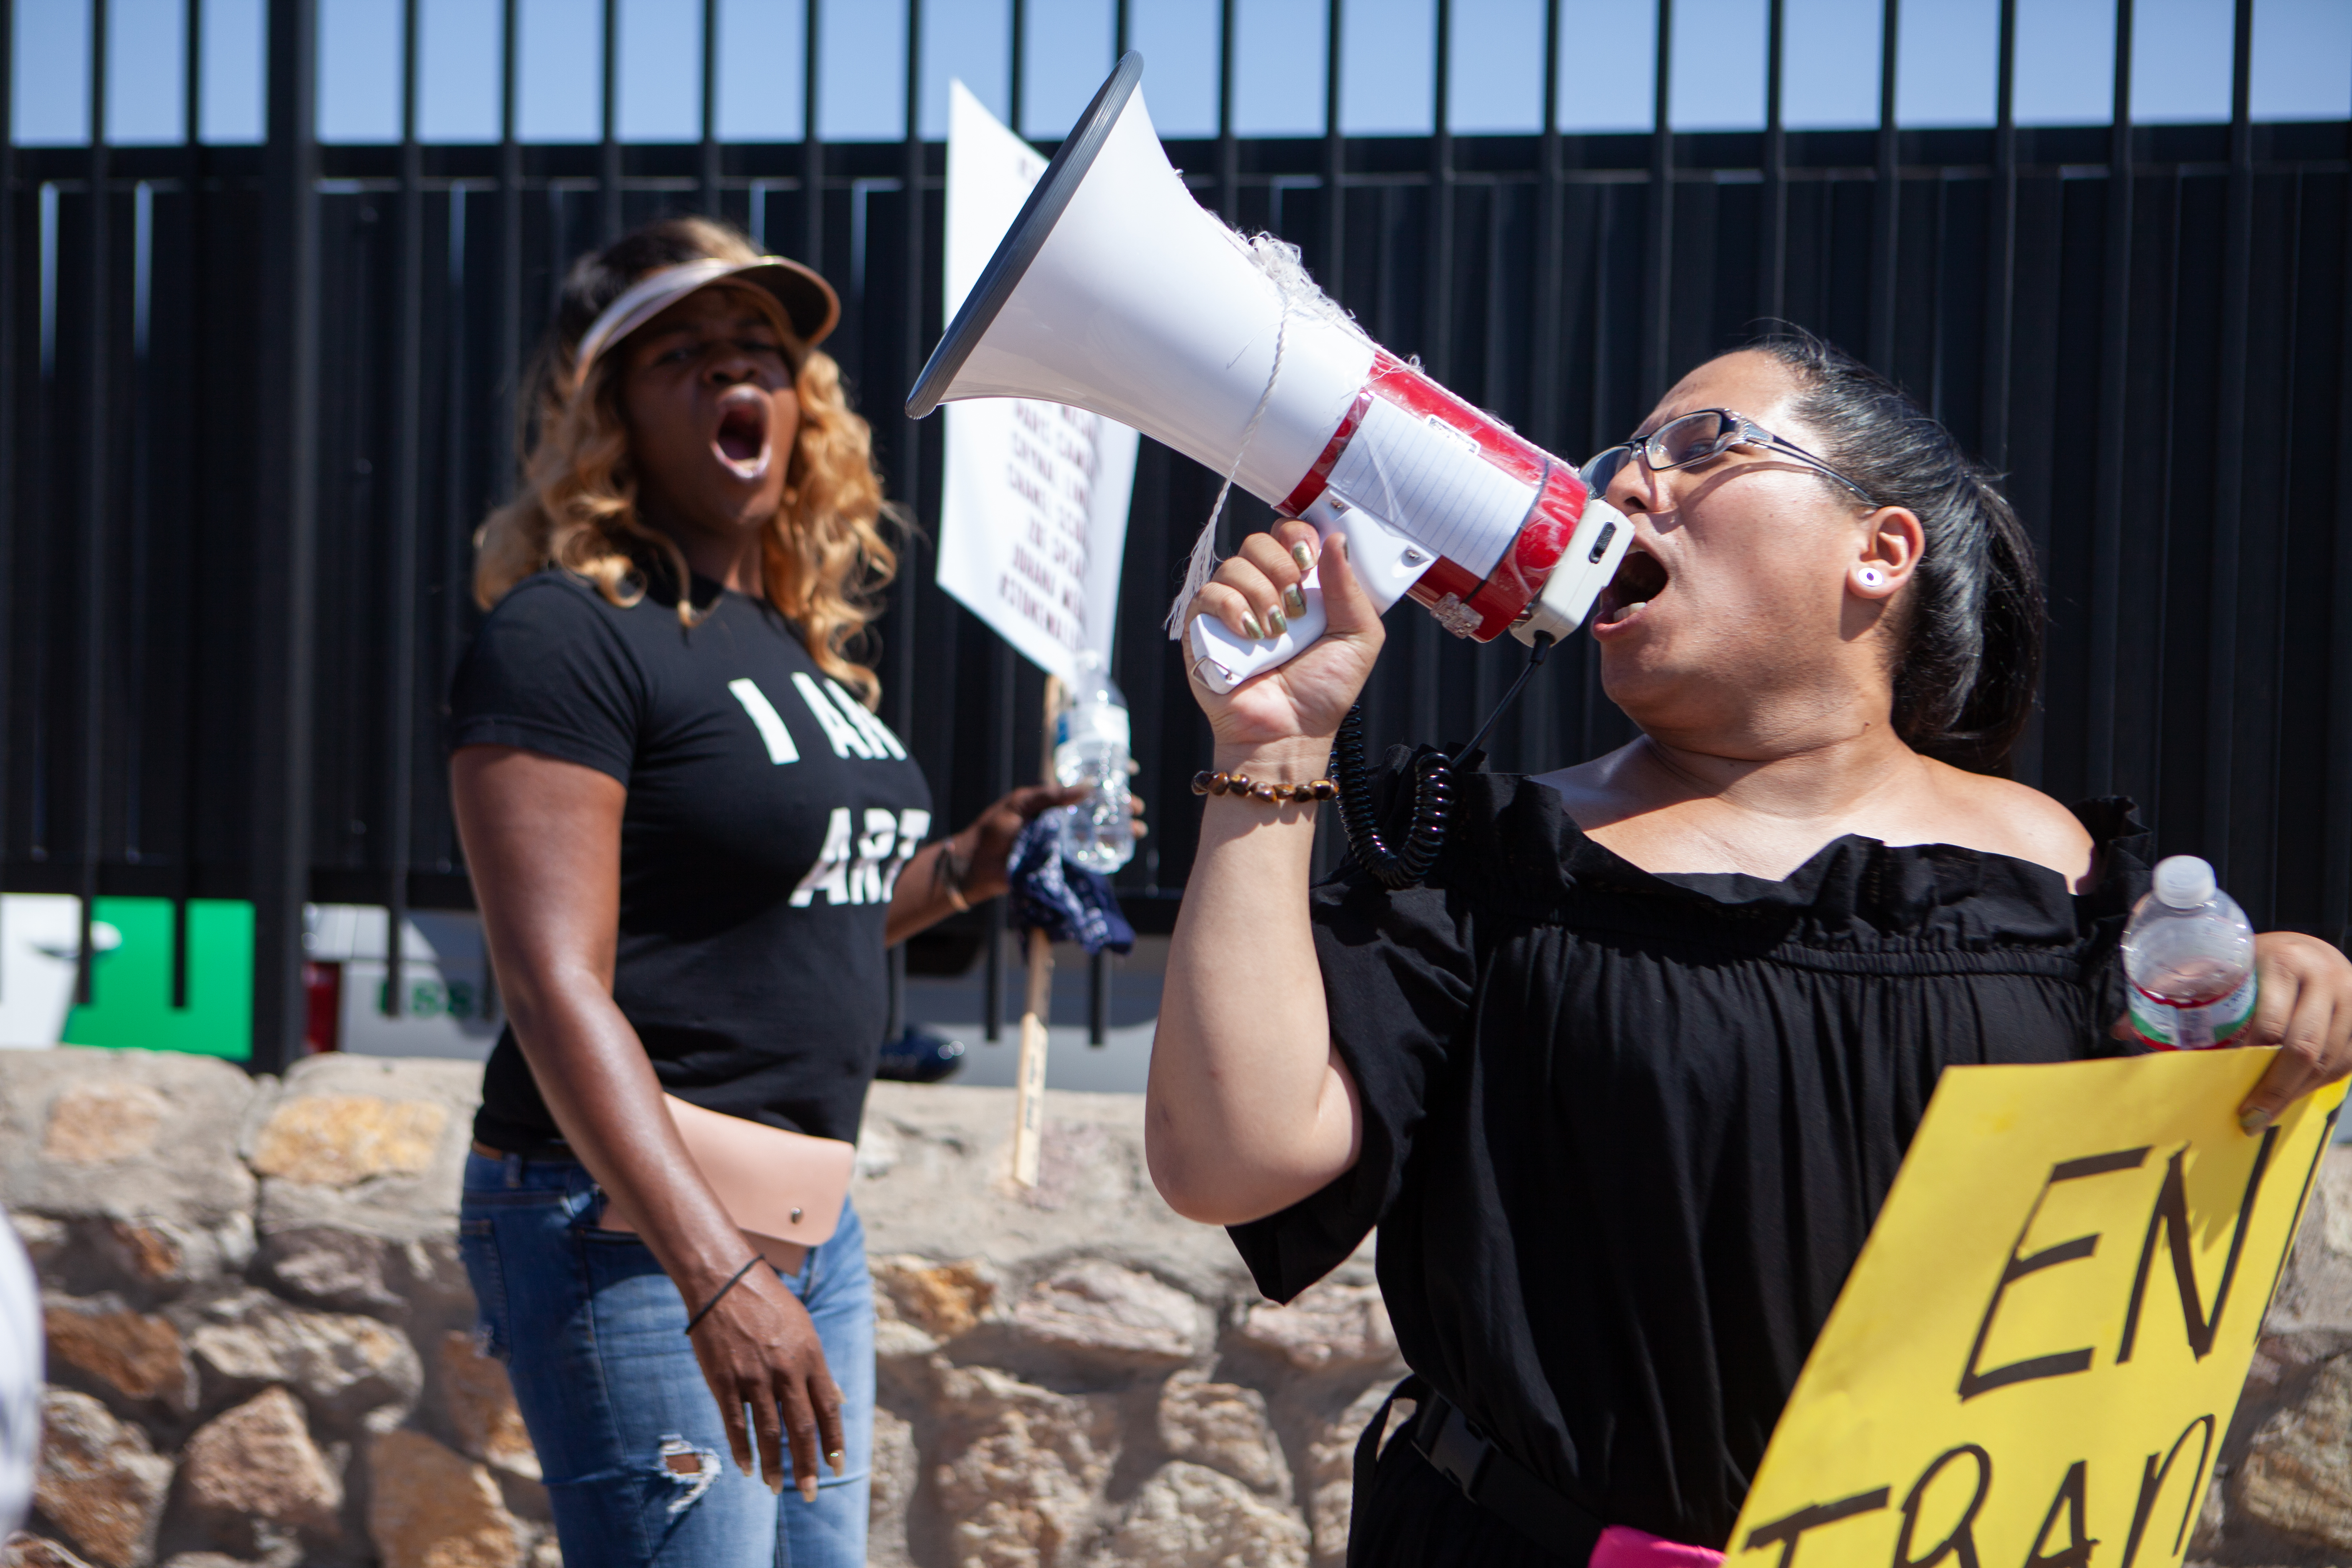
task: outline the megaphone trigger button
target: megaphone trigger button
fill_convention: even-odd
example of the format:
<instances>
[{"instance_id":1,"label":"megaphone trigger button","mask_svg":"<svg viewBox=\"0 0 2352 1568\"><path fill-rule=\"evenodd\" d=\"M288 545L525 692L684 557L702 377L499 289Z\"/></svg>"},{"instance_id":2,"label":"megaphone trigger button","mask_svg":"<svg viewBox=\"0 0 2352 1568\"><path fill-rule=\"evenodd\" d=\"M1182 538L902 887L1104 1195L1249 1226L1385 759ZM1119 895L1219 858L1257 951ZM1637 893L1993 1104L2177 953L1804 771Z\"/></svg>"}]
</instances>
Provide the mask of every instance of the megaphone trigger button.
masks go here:
<instances>
[{"instance_id":1,"label":"megaphone trigger button","mask_svg":"<svg viewBox=\"0 0 2352 1568\"><path fill-rule=\"evenodd\" d=\"M1588 555L1588 563L1597 564L1604 556L1618 527L1614 521L1605 521Z\"/></svg>"}]
</instances>

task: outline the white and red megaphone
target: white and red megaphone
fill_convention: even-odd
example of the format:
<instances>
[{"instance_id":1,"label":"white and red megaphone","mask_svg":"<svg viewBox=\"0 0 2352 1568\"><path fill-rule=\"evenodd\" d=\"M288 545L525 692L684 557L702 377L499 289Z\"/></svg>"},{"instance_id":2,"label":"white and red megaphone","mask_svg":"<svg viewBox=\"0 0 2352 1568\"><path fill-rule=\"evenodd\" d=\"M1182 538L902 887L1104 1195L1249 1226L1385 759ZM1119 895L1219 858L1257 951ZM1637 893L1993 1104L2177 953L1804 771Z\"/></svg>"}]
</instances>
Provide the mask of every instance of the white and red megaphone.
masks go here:
<instances>
[{"instance_id":1,"label":"white and red megaphone","mask_svg":"<svg viewBox=\"0 0 2352 1568\"><path fill-rule=\"evenodd\" d=\"M1487 642L1507 628L1526 641L1573 632L1615 572L1633 532L1625 518L1590 494L1577 471L1375 344L1306 279L1284 247L1244 240L1194 201L1164 154L1139 89L1142 58L1124 56L1053 159L926 366L906 406L919 419L945 400L1013 396L1077 405L1131 426L1200 461L1285 513L1348 535L1350 563L1380 610L1409 595L1456 634ZM1325 629L1319 593L1309 579L1307 611L1278 638L1248 642L1203 616L1184 635L1195 672L1217 692L1294 657Z\"/></svg>"}]
</instances>

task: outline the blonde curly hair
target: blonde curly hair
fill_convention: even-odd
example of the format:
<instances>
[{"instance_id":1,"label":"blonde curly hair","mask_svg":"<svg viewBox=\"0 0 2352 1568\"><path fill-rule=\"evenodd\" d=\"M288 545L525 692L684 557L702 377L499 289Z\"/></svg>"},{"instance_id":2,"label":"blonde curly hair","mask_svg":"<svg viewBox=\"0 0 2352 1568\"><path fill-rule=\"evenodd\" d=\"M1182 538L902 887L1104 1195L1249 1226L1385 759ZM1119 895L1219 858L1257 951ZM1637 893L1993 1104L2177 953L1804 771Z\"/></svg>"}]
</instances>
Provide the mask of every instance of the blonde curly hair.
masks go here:
<instances>
[{"instance_id":1,"label":"blonde curly hair","mask_svg":"<svg viewBox=\"0 0 2352 1568\"><path fill-rule=\"evenodd\" d=\"M476 535L475 600L488 610L524 578L552 567L592 583L611 604L630 608L646 597L645 560L659 558L676 577L680 623L695 626L688 564L676 541L641 520L619 390L624 355L608 350L575 388L574 350L594 317L634 281L660 268L705 258L750 262L759 254L740 232L704 217L681 217L648 225L574 265L554 323L531 371L521 483L515 497L491 512ZM734 286L770 313L797 366L793 383L801 412L781 507L762 538L763 578L769 602L797 625L813 660L874 708L881 688L873 669L856 660L867 626L879 615L878 593L895 575L898 557L885 531L901 526L873 468L870 427L847 404L837 363L819 350L800 344L774 296L753 285Z\"/></svg>"}]
</instances>

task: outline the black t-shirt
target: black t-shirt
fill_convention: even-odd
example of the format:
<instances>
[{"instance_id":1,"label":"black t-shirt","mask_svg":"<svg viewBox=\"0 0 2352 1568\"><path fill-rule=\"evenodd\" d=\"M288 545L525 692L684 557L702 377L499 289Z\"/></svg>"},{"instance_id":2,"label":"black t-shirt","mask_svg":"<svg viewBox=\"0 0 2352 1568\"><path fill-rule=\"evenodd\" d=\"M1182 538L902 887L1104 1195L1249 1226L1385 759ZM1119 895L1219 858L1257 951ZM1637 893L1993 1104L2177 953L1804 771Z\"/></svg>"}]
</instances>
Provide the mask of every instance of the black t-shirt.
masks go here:
<instances>
[{"instance_id":1,"label":"black t-shirt","mask_svg":"<svg viewBox=\"0 0 2352 1568\"><path fill-rule=\"evenodd\" d=\"M485 619L453 682L451 746L510 745L602 771L625 785L614 999L641 1038L667 1090L709 1109L824 1137L854 1140L887 1017L885 914L896 877L930 830L929 793L898 740L811 659L795 626L767 605L698 578L692 591L709 613L689 630L657 594L621 609L573 575L547 570L517 585ZM476 1136L497 1148L519 1149L561 1137L509 1027L488 1060Z\"/></svg>"},{"instance_id":2,"label":"black t-shirt","mask_svg":"<svg viewBox=\"0 0 2352 1568\"><path fill-rule=\"evenodd\" d=\"M2106 1035L2124 1005L2116 945L2132 901L2147 885L2145 839L2122 802L2077 808L2101 849L2095 888L2078 897L2048 868L1951 846L1890 847L1854 836L1827 845L1782 882L1736 875L1654 876L1583 836L1549 788L1525 778L1477 774L1457 782L1449 846L1426 887L1391 894L1361 876L1318 889L1313 920L1334 1038L1361 1092L1361 1158L1324 1191L1232 1233L1263 1291L1287 1300L1333 1267L1377 1224L1379 1277L1405 1360L1511 1457L1601 1520L1721 1550L1783 1405L1878 1211L1945 1066L2050 1062L2128 1052ZM1552 1559L1413 1458L1385 1462L1370 1502L1373 1563L1535 1565Z\"/></svg>"}]
</instances>

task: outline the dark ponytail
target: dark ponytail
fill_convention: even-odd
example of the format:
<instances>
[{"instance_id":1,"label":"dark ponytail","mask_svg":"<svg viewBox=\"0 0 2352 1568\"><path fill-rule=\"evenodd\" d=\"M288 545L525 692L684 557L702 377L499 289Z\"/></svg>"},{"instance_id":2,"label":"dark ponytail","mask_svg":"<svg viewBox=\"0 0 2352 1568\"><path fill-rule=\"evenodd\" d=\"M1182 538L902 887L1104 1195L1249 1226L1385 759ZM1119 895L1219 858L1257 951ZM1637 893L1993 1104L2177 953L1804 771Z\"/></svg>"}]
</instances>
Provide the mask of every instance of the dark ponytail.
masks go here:
<instances>
[{"instance_id":1,"label":"dark ponytail","mask_svg":"<svg viewBox=\"0 0 2352 1568\"><path fill-rule=\"evenodd\" d=\"M1819 443L1819 455L1885 504L1911 510L1922 522L1926 543L1908 594L1893 688L1893 721L1897 735L1921 753L1974 772L1998 772L2027 722L2035 700L2044 616L2043 597L2030 540L1990 471L1969 458L1946 428L1884 377L1831 344L1799 329L1769 335L1750 345L1792 371L1801 387L1793 410Z\"/></svg>"}]
</instances>

